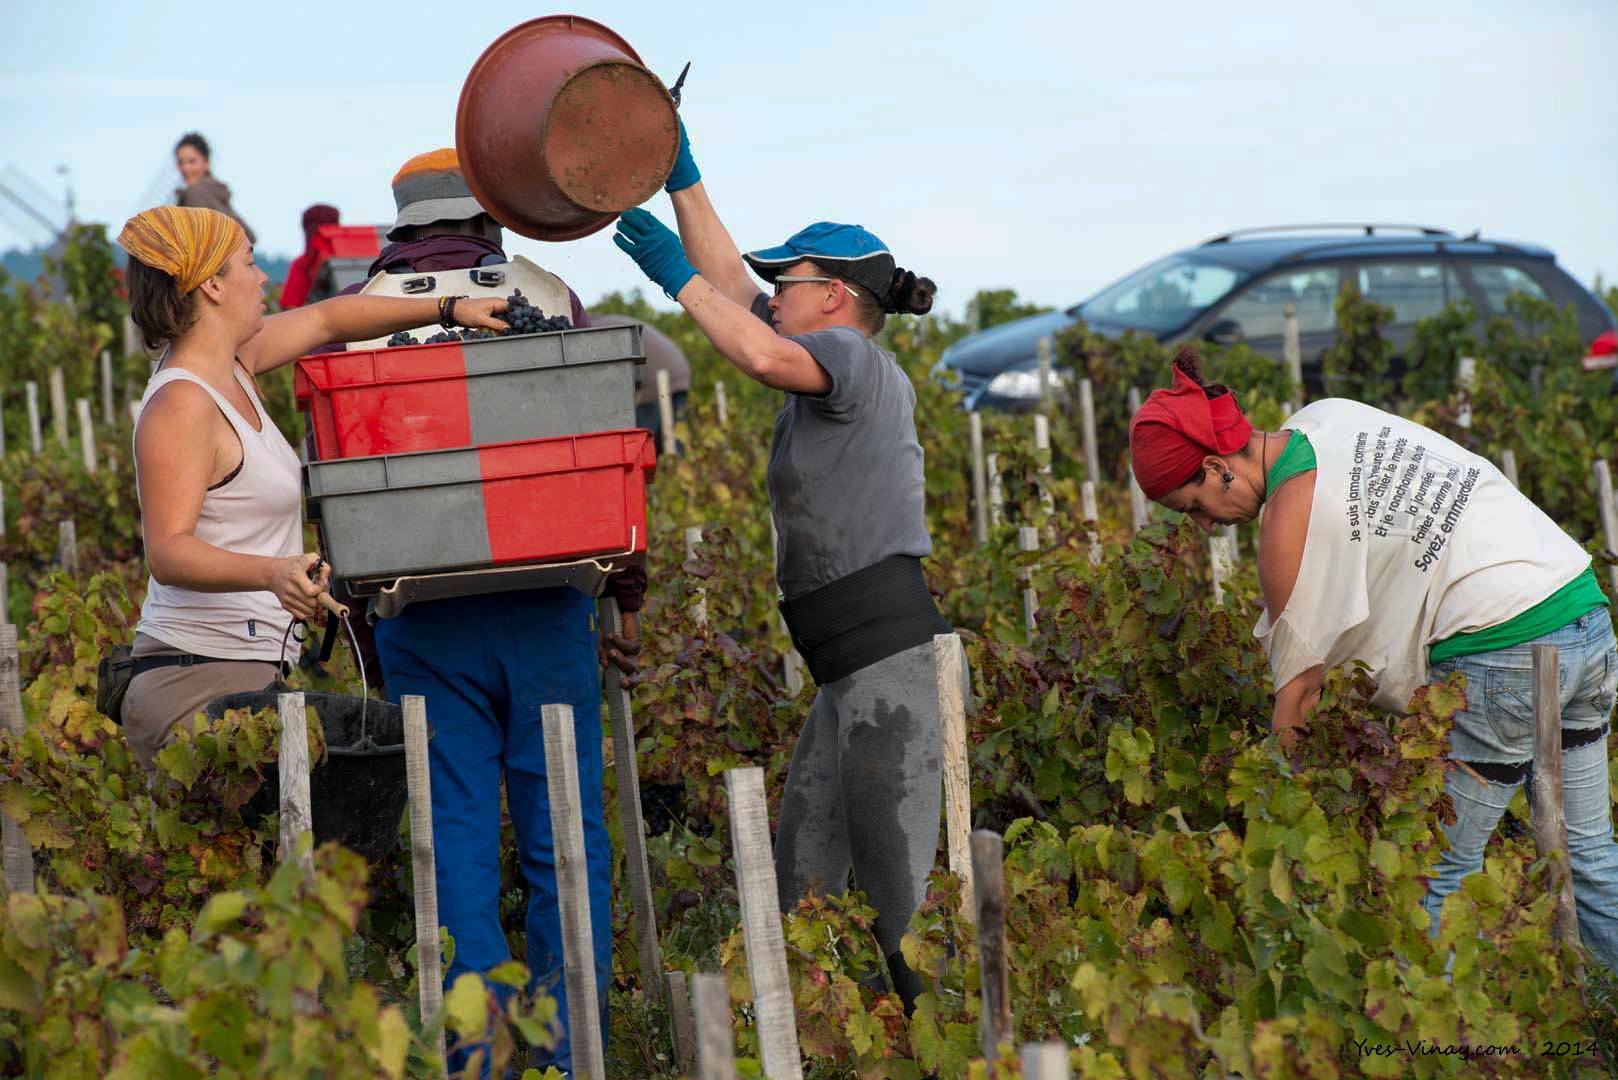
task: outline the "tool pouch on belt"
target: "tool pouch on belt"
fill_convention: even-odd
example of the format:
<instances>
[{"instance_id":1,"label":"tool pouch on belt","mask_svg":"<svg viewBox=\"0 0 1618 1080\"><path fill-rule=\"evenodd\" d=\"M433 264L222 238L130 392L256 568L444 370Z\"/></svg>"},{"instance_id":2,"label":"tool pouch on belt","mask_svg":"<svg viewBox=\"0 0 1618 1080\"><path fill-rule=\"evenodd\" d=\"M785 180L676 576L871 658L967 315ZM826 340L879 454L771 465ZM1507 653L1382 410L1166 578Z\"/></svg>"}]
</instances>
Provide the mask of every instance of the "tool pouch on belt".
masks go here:
<instances>
[{"instance_id":1,"label":"tool pouch on belt","mask_svg":"<svg viewBox=\"0 0 1618 1080\"><path fill-rule=\"evenodd\" d=\"M793 641L818 685L823 686L912 647L931 641L934 635L953 631L928 592L919 557L895 555L794 599L778 601Z\"/></svg>"},{"instance_id":2,"label":"tool pouch on belt","mask_svg":"<svg viewBox=\"0 0 1618 1080\"><path fill-rule=\"evenodd\" d=\"M125 644L114 645L110 653L100 659L98 666L95 704L98 712L121 725L121 707L134 673L135 662L131 655L132 646Z\"/></svg>"}]
</instances>

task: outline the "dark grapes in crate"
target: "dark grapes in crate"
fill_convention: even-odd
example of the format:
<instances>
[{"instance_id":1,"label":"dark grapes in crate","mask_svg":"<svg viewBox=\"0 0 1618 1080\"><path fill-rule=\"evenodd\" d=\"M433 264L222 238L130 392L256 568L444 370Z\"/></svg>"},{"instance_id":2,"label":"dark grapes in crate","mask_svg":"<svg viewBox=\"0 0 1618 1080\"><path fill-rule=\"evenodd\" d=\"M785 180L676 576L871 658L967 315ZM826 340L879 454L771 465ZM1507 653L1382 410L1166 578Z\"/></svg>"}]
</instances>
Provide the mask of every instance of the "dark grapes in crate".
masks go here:
<instances>
[{"instance_id":1,"label":"dark grapes in crate","mask_svg":"<svg viewBox=\"0 0 1618 1080\"><path fill-rule=\"evenodd\" d=\"M432 344L493 339L502 336L554 332L573 329L573 324L568 316L546 316L543 311L531 305L518 288L507 299L508 309L501 317L507 324L507 330L467 329L440 331L419 342L407 332L395 333L387 342L387 347L421 344Z\"/></svg>"}]
</instances>

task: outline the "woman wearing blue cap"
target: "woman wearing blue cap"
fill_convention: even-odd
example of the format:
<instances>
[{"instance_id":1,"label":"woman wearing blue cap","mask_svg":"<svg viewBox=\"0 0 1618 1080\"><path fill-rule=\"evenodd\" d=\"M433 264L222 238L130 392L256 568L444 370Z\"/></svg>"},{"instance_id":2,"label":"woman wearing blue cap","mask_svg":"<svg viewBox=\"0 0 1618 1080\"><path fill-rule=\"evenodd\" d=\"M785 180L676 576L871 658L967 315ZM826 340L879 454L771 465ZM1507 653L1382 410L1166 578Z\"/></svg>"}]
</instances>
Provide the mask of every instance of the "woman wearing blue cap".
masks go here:
<instances>
[{"instance_id":1,"label":"woman wearing blue cap","mask_svg":"<svg viewBox=\"0 0 1618 1080\"><path fill-rule=\"evenodd\" d=\"M679 236L642 209L621 217L615 241L657 285L684 307L722 355L750 377L787 395L774 427L766 482L778 531L776 575L788 628L819 687L789 768L775 850L780 899L784 910L809 891L837 894L847 889L850 871L879 913L874 929L907 1012L922 988L898 949L911 915L921 901L937 848L941 793L941 744L932 638L950 631L926 587L920 560L932 552L924 514L924 462L914 423L915 392L893 357L872 341L890 313L924 314L931 309L935 283L900 268L881 240L860 226L818 221L776 247L742 255L708 200L682 124L679 158L666 186L675 206ZM747 267L774 286L773 298L760 292Z\"/></svg>"}]
</instances>

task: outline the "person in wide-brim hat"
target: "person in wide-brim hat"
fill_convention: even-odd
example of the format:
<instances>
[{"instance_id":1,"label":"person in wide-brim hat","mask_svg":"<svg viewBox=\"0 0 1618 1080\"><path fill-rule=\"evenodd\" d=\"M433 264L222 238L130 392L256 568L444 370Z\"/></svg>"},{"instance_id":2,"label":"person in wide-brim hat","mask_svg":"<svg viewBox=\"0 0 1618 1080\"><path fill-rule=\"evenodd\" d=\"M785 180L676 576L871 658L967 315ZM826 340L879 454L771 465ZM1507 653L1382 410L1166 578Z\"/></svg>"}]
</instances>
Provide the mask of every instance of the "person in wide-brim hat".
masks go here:
<instances>
[{"instance_id":1,"label":"person in wide-brim hat","mask_svg":"<svg viewBox=\"0 0 1618 1080\"><path fill-rule=\"evenodd\" d=\"M804 228L779 245L742 255L709 202L682 122L679 156L667 184L678 218L679 236L642 209L622 214L615 241L657 285L683 306L722 355L748 376L787 395L774 427L766 481L778 534L776 568L782 614L818 686L789 768L775 848L780 903L790 909L806 892L843 893L852 874L878 911L873 932L887 958L893 987L910 1011L922 986L900 953L900 940L922 897L938 843L942 756L933 636L952 632L928 591L921 560L933 550L925 518L925 465L914 422L915 390L893 356L874 341L891 313L925 314L932 306L934 283L899 267L885 243L861 225L821 221ZM748 268L773 287L773 297L760 291Z\"/></svg>"}]
</instances>

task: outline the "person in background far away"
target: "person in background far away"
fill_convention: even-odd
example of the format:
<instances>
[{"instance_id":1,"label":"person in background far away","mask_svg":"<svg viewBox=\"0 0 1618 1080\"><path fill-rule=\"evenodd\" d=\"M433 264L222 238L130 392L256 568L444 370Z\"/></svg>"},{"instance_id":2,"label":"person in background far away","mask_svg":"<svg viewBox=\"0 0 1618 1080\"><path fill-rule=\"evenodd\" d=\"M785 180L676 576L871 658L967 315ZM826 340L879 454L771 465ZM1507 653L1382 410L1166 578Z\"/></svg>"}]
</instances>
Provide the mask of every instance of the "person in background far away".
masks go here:
<instances>
[{"instance_id":1,"label":"person in background far away","mask_svg":"<svg viewBox=\"0 0 1618 1080\"><path fill-rule=\"evenodd\" d=\"M279 303L283 310L303 306L313 285L313 269L316 257L315 246L315 236L320 226L340 223L339 209L328 204L317 203L310 206L303 212L301 222L305 238L305 250L292 262L282 288Z\"/></svg>"},{"instance_id":2,"label":"person in background far away","mask_svg":"<svg viewBox=\"0 0 1618 1080\"><path fill-rule=\"evenodd\" d=\"M650 324L627 315L607 314L591 314L591 324L596 327L636 325L642 327L642 344L647 363L640 369L636 400L635 426L651 430L660 453L662 446L661 411L658 404L657 371L668 371L673 413L676 423L684 418L691 384L691 368L688 360L673 340Z\"/></svg>"},{"instance_id":3,"label":"person in background far away","mask_svg":"<svg viewBox=\"0 0 1618 1080\"><path fill-rule=\"evenodd\" d=\"M1533 765L1535 731L1531 657L1533 644L1558 646L1566 824L1580 939L1607 965L1618 970L1618 849L1613 842L1606 739L1618 681L1618 654L1606 599L1593 573L1591 556L1488 461L1429 429L1357 401L1327 398L1303 407L1277 432L1256 431L1226 386L1206 383L1197 351L1186 345L1175 359L1172 389L1154 389L1129 426L1132 469L1145 495L1208 530L1262 517L1258 567L1265 611L1254 632L1269 653L1275 696L1272 726L1286 746L1320 700L1323 670L1360 659L1378 685L1371 703L1397 714L1425 682L1459 671L1467 675L1467 704L1454 717L1449 754L1467 767L1449 770L1445 782L1456 813L1423 901L1437 936L1443 900L1483 866L1486 843Z\"/></svg>"},{"instance_id":4,"label":"person in background far away","mask_svg":"<svg viewBox=\"0 0 1618 1080\"><path fill-rule=\"evenodd\" d=\"M189 132L181 137L174 149L176 166L182 178L183 186L176 190L176 202L178 206L216 210L236 220L241 226L250 244L256 244L256 235L231 204L231 193L228 186L213 176L211 169L211 150L207 141L199 132Z\"/></svg>"}]
</instances>

